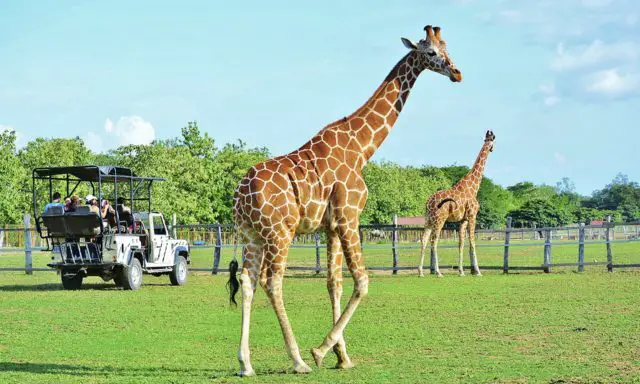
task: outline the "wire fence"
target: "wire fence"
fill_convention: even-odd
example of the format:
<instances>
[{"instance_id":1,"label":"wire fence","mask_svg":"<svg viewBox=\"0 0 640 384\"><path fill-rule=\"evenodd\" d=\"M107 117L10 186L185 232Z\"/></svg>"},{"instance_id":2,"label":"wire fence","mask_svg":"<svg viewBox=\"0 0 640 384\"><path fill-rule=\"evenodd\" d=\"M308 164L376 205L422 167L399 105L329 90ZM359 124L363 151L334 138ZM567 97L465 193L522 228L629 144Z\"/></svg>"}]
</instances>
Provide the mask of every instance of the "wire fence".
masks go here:
<instances>
[{"instance_id":1,"label":"wire fence","mask_svg":"<svg viewBox=\"0 0 640 384\"><path fill-rule=\"evenodd\" d=\"M557 268L575 268L578 272L590 268L613 269L640 267L640 223L614 223L606 222L601 225L581 225L551 228L511 228L509 219L506 228L495 230L475 230L479 266L481 270L496 270L506 272L524 270L549 272ZM359 229L363 253L368 270L376 271L389 271L394 274L404 271L416 273L419 261L423 228L393 225L361 225ZM232 259L234 230L233 225L207 224L178 225L173 224L170 230L175 237L187 240L191 247L191 270L215 273L227 272L226 265ZM28 214L22 226L0 226L0 271L23 271L30 274L34 271L55 271L45 265L56 256L31 225ZM323 232L297 235L290 248L288 258L288 271L326 272L326 238ZM444 230L438 248L438 255L442 272L457 270L458 250L458 232L454 230ZM238 244L238 254L240 258L242 244Z\"/></svg>"}]
</instances>

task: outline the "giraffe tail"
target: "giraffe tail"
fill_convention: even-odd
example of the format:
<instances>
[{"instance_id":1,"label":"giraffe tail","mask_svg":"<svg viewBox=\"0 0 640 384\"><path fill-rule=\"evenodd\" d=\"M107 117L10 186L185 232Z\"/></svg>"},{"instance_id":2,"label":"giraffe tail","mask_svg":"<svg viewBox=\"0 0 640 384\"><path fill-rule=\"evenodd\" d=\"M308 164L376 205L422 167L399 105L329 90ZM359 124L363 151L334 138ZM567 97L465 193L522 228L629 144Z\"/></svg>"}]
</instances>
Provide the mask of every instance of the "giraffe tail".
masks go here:
<instances>
[{"instance_id":1,"label":"giraffe tail","mask_svg":"<svg viewBox=\"0 0 640 384\"><path fill-rule=\"evenodd\" d=\"M444 204L448 202L452 202L457 205L458 204L454 199L450 198L445 198L437 205L437 209L440 209Z\"/></svg>"},{"instance_id":2,"label":"giraffe tail","mask_svg":"<svg viewBox=\"0 0 640 384\"><path fill-rule=\"evenodd\" d=\"M229 264L229 279L226 285L226 287L229 293L230 305L232 304L237 307L237 303L235 297L239 290L240 284L236 276L239 266L237 259L238 236L238 232L237 228L234 234L233 241L234 245L233 258Z\"/></svg>"}]
</instances>

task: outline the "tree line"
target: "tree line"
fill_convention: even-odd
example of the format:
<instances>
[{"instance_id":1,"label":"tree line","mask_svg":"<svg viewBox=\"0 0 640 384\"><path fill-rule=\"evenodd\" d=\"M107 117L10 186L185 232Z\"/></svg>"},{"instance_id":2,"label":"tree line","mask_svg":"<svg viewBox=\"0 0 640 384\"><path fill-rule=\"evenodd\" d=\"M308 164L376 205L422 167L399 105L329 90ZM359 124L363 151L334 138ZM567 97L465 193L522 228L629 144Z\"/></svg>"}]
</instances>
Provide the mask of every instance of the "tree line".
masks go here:
<instances>
[{"instance_id":1,"label":"tree line","mask_svg":"<svg viewBox=\"0 0 640 384\"><path fill-rule=\"evenodd\" d=\"M148 145L132 145L122 146L104 153L92 153L81 138L38 138L29 142L22 148L16 148L16 133L11 131L0 132L0 224L21 223L23 214L31 211L31 171L37 167L80 165L115 165L132 168L138 175L163 177L167 180L154 186L154 209L169 215L176 214L180 223L232 223L232 197L236 186L249 167L271 156L267 148L251 148L241 141L220 146L206 132L202 132L196 122L190 122L182 128L180 137L166 140L156 140ZM481 206L477 219L480 228L499 228L505 225L506 217L511 216L514 227L555 226L581 222L588 223L611 216L614 221L635 221L640 219L640 185L619 173L611 182L590 196L583 196L577 193L570 179L564 178L554 186L540 185L525 181L505 188L484 177L477 195ZM361 219L362 224L390 223L394 215L405 216L422 216L427 198L439 189L451 187L470 170L467 166L401 166L391 161L369 162L363 172L369 191L369 198Z\"/></svg>"}]
</instances>

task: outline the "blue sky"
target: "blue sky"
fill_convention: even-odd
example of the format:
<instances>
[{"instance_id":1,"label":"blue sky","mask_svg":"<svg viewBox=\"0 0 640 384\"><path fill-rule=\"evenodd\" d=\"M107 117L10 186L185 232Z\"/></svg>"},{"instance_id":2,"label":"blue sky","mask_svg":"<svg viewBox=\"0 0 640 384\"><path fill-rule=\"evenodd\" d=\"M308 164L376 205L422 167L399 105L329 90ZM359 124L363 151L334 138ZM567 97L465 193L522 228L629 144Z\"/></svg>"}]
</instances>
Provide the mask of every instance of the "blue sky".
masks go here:
<instances>
[{"instance_id":1,"label":"blue sky","mask_svg":"<svg viewBox=\"0 0 640 384\"><path fill-rule=\"evenodd\" d=\"M524 180L553 185L563 177L571 177L579 193L587 194L611 181L618 171L640 181L637 157L640 135L636 125L640 103L640 5L636 0L569 0L333 1L315 2L312 6L299 1L241 2L199 1L126 1L2 0L0 4L0 128L15 128L22 142L35 137L83 137L93 150L105 150L125 143L145 143L155 138L176 137L187 121L195 120L221 144L241 138L251 146L267 146L275 156L297 148L325 125L352 112L368 98L396 62L407 52L399 38L421 39L425 24L440 25L451 56L465 77L459 85L428 71L421 75L398 122L374 158L415 165L471 165L489 128L497 135L495 150L488 161L485 175L505 186Z\"/></svg>"}]
</instances>

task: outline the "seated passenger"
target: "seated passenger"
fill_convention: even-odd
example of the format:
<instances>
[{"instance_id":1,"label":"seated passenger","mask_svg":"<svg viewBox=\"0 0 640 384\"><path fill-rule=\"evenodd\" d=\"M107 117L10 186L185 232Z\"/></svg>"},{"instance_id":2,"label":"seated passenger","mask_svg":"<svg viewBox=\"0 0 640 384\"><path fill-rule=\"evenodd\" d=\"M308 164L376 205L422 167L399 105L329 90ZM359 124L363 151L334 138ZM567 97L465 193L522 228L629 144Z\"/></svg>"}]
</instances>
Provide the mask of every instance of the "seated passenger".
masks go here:
<instances>
[{"instance_id":1,"label":"seated passenger","mask_svg":"<svg viewBox=\"0 0 640 384\"><path fill-rule=\"evenodd\" d=\"M68 197L66 197L64 201L64 211L67 212L68 212L71 206L71 199Z\"/></svg>"},{"instance_id":2,"label":"seated passenger","mask_svg":"<svg viewBox=\"0 0 640 384\"><path fill-rule=\"evenodd\" d=\"M89 206L89 210L91 213L95 213L96 215L101 216L101 213L99 208L98 207L98 202L96 197L90 194L88 195L87 195L85 199L85 203Z\"/></svg>"},{"instance_id":3,"label":"seated passenger","mask_svg":"<svg viewBox=\"0 0 640 384\"><path fill-rule=\"evenodd\" d=\"M52 198L53 198L51 202L46 205L44 209L44 213L47 213L50 208L53 207L58 206L63 207L63 204L59 201L61 200L61 196L59 192L54 192Z\"/></svg>"},{"instance_id":4,"label":"seated passenger","mask_svg":"<svg viewBox=\"0 0 640 384\"><path fill-rule=\"evenodd\" d=\"M108 200L107 201L106 199L102 201L101 214L103 219L109 227L114 227L116 226L115 211Z\"/></svg>"},{"instance_id":5,"label":"seated passenger","mask_svg":"<svg viewBox=\"0 0 640 384\"><path fill-rule=\"evenodd\" d=\"M89 208L90 213L93 213L97 215L95 216L101 217L101 212L98 206L98 201L96 197L90 194L86 196L85 201ZM99 234L101 229L99 226L94 228L94 233Z\"/></svg>"},{"instance_id":6,"label":"seated passenger","mask_svg":"<svg viewBox=\"0 0 640 384\"><path fill-rule=\"evenodd\" d=\"M65 208L66 212L75 212L77 207L82 205L82 202L78 195L73 195L70 200L70 202L66 209Z\"/></svg>"},{"instance_id":7,"label":"seated passenger","mask_svg":"<svg viewBox=\"0 0 640 384\"><path fill-rule=\"evenodd\" d=\"M121 197L120 196L117 200L117 204L116 208L120 222L126 222L126 227L131 227L133 224L133 216L130 208L124 205L125 199Z\"/></svg>"}]
</instances>

